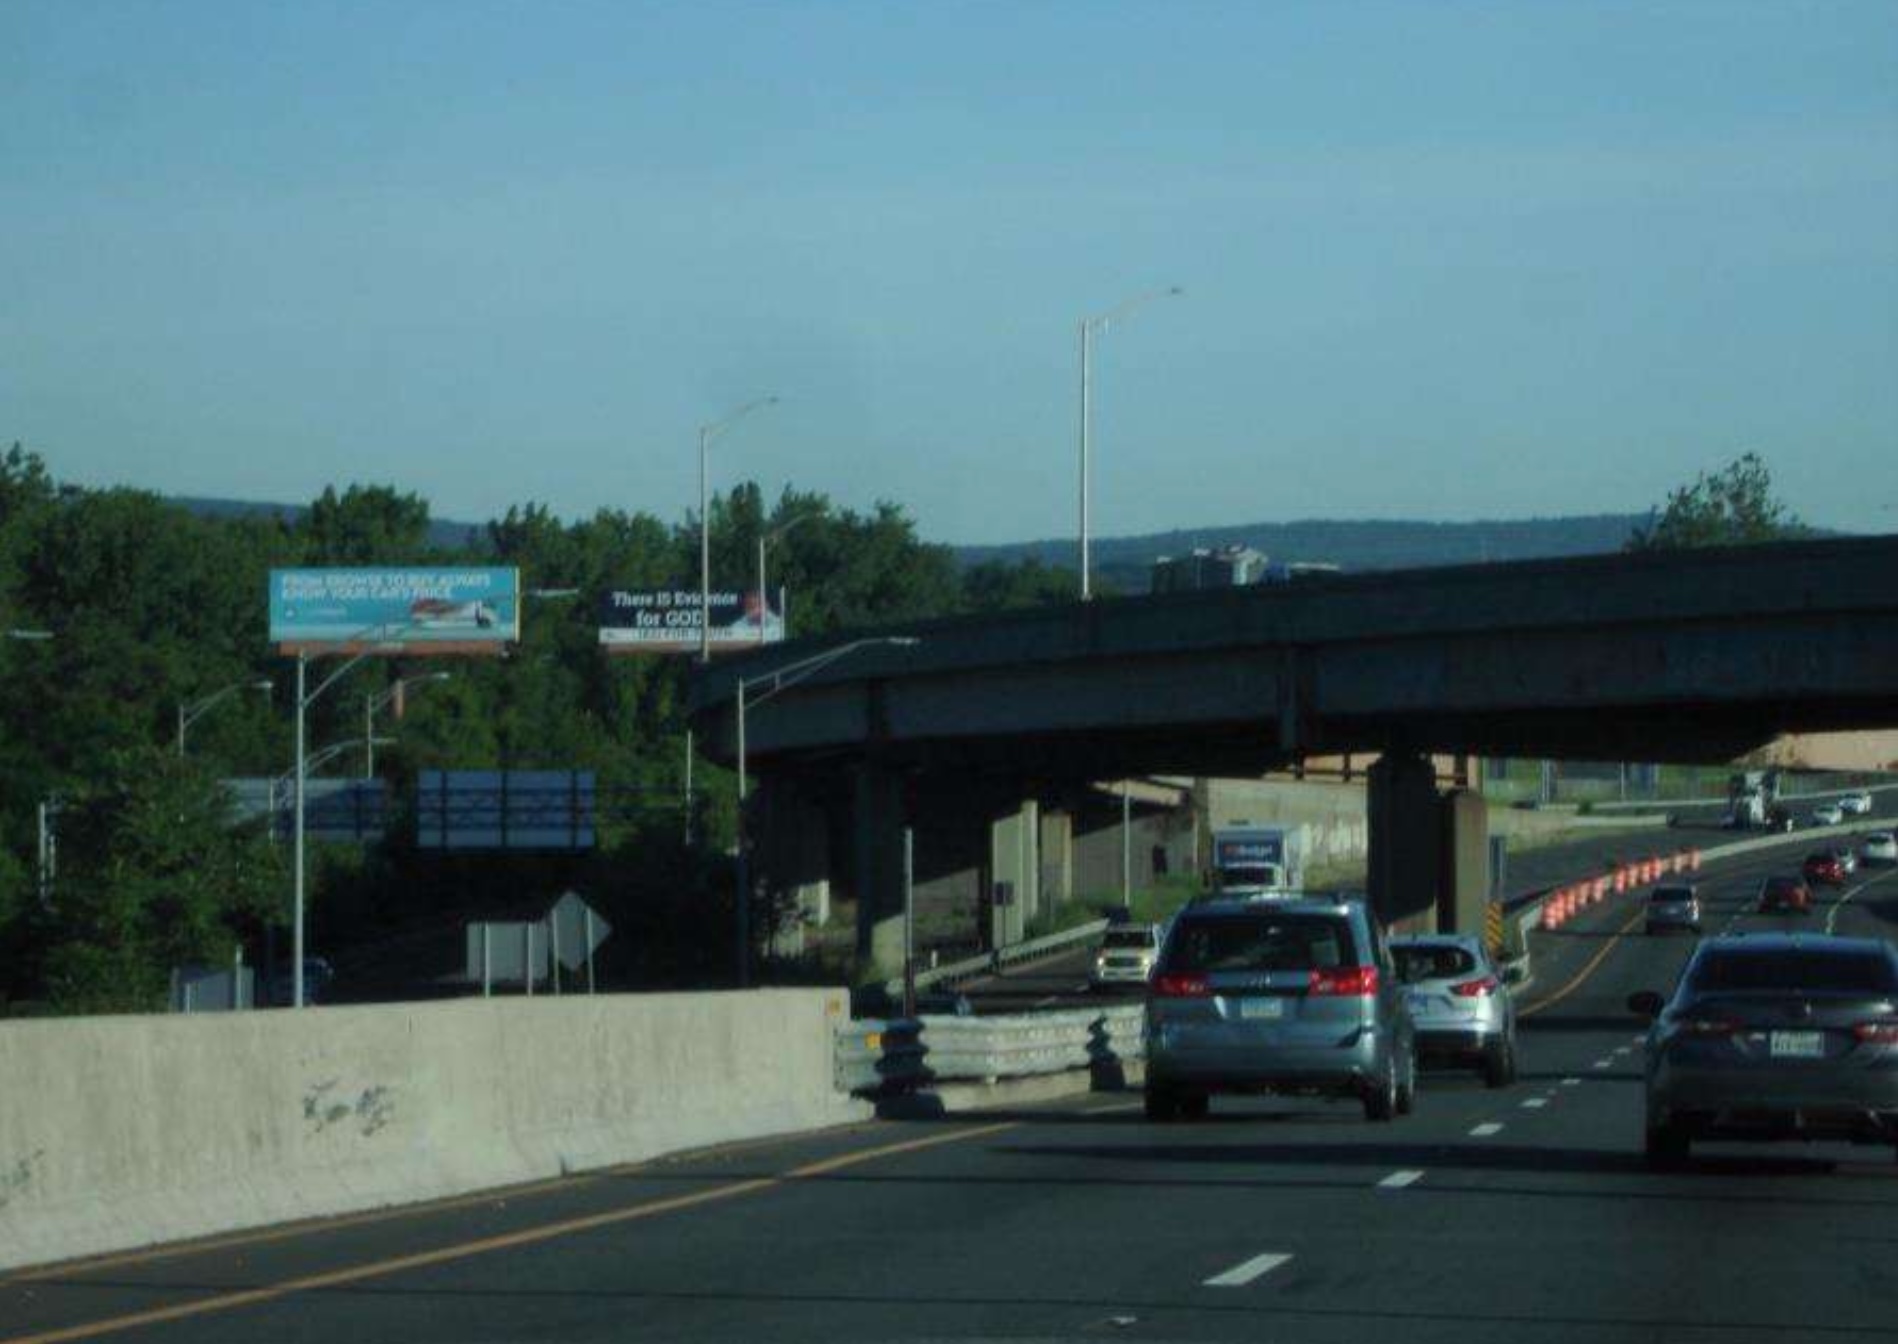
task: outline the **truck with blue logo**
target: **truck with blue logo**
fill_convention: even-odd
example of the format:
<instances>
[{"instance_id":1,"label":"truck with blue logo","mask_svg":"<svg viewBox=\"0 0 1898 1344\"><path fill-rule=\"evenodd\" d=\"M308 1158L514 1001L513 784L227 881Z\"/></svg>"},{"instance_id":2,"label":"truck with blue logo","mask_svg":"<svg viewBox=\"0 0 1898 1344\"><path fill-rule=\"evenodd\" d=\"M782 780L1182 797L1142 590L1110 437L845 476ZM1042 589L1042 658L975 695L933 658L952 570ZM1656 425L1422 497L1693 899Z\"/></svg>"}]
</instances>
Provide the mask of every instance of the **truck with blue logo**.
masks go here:
<instances>
[{"instance_id":1,"label":"truck with blue logo","mask_svg":"<svg viewBox=\"0 0 1898 1344\"><path fill-rule=\"evenodd\" d=\"M1301 828L1237 825L1212 832L1212 864L1208 885L1213 898L1240 899L1296 895L1302 893L1304 882Z\"/></svg>"}]
</instances>

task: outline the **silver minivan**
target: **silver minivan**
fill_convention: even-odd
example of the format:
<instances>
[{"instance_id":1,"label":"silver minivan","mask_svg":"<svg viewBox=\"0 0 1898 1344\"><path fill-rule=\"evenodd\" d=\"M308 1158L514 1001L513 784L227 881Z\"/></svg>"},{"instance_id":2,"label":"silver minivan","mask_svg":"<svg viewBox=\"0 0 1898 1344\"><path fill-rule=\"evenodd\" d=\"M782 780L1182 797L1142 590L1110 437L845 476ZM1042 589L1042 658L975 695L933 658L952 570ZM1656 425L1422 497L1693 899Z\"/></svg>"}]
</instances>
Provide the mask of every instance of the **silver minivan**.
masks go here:
<instances>
[{"instance_id":1,"label":"silver minivan","mask_svg":"<svg viewBox=\"0 0 1898 1344\"><path fill-rule=\"evenodd\" d=\"M1383 933L1360 900L1303 898L1266 901L1218 901L1191 905L1177 915L1149 984L1145 1028L1147 1117L1159 1121L1206 1114L1211 1094L1261 1092L1360 1098L1369 1119L1383 1121L1412 1110L1416 1081L1416 1050L1412 1023Z\"/></svg>"}]
</instances>

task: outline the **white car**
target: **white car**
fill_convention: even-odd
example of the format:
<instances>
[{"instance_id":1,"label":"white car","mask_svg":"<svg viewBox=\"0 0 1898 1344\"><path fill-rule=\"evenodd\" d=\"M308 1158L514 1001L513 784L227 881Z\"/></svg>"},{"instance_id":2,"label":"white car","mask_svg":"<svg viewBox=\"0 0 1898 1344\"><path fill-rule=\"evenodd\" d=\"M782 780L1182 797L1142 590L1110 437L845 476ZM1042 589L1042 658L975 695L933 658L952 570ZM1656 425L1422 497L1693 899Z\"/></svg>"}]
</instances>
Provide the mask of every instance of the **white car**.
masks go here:
<instances>
[{"instance_id":1,"label":"white car","mask_svg":"<svg viewBox=\"0 0 1898 1344\"><path fill-rule=\"evenodd\" d=\"M1842 796L1836 803L1841 812L1847 815L1862 816L1867 815L1871 812L1873 804L1871 796L1863 791Z\"/></svg>"},{"instance_id":2,"label":"white car","mask_svg":"<svg viewBox=\"0 0 1898 1344\"><path fill-rule=\"evenodd\" d=\"M1811 819L1813 826L1836 826L1844 821L1844 812L1838 804L1824 804L1813 809Z\"/></svg>"},{"instance_id":3,"label":"white car","mask_svg":"<svg viewBox=\"0 0 1898 1344\"><path fill-rule=\"evenodd\" d=\"M1160 945L1160 930L1145 924L1112 925L1105 930L1090 973L1090 988L1104 990L1119 987L1144 987L1151 976Z\"/></svg>"},{"instance_id":4,"label":"white car","mask_svg":"<svg viewBox=\"0 0 1898 1344\"><path fill-rule=\"evenodd\" d=\"M1891 865L1898 864L1898 838L1891 832L1873 832L1864 837L1861 848L1861 856L1864 863L1868 864Z\"/></svg>"}]
</instances>

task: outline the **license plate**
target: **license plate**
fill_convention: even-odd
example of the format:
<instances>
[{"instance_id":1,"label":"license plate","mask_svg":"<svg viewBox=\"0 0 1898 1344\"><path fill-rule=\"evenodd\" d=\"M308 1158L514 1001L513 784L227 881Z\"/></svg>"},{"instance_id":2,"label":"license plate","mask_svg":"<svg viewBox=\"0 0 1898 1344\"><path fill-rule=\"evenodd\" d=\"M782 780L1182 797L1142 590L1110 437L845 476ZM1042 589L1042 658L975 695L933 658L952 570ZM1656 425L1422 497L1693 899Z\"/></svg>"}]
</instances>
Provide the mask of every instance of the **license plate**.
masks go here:
<instances>
[{"instance_id":1,"label":"license plate","mask_svg":"<svg viewBox=\"0 0 1898 1344\"><path fill-rule=\"evenodd\" d=\"M1274 1020L1282 1018L1285 1012L1285 1004L1283 999L1275 997L1247 997L1238 1000L1238 1015L1241 1019L1252 1020Z\"/></svg>"},{"instance_id":2,"label":"license plate","mask_svg":"<svg viewBox=\"0 0 1898 1344\"><path fill-rule=\"evenodd\" d=\"M1769 1036L1769 1054L1776 1058L1821 1058L1824 1054L1824 1036L1822 1032L1810 1031L1774 1031Z\"/></svg>"}]
</instances>

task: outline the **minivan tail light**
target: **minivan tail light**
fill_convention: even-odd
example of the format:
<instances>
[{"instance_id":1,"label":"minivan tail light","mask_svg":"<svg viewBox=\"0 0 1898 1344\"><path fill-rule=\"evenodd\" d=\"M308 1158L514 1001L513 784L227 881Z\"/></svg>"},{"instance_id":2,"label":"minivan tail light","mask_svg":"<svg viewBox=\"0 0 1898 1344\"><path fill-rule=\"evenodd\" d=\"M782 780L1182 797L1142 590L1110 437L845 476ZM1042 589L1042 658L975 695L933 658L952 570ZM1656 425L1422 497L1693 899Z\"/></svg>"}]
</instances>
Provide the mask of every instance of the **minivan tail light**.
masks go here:
<instances>
[{"instance_id":1,"label":"minivan tail light","mask_svg":"<svg viewBox=\"0 0 1898 1344\"><path fill-rule=\"evenodd\" d=\"M1193 974L1169 973L1154 976L1150 982L1150 991L1153 997L1164 998L1202 998L1211 996L1211 988L1206 976Z\"/></svg>"},{"instance_id":2,"label":"minivan tail light","mask_svg":"<svg viewBox=\"0 0 1898 1344\"><path fill-rule=\"evenodd\" d=\"M1359 997L1376 993L1379 982L1378 971L1375 966L1315 969L1311 971L1307 994L1315 996Z\"/></svg>"},{"instance_id":3,"label":"minivan tail light","mask_svg":"<svg viewBox=\"0 0 1898 1344\"><path fill-rule=\"evenodd\" d=\"M1499 987L1499 981L1493 976L1486 975L1480 978L1451 985L1452 993L1458 996L1467 998L1486 997L1493 995Z\"/></svg>"},{"instance_id":4,"label":"minivan tail light","mask_svg":"<svg viewBox=\"0 0 1898 1344\"><path fill-rule=\"evenodd\" d=\"M1853 1029L1854 1038L1861 1042L1884 1044L1898 1044L1898 1021L1876 1021L1857 1024Z\"/></svg>"}]
</instances>

